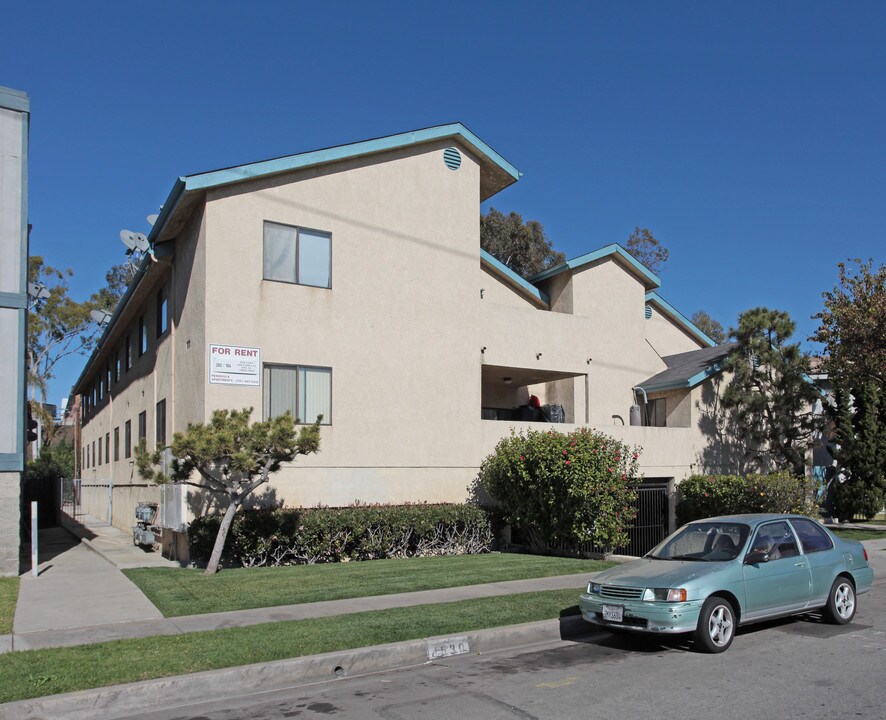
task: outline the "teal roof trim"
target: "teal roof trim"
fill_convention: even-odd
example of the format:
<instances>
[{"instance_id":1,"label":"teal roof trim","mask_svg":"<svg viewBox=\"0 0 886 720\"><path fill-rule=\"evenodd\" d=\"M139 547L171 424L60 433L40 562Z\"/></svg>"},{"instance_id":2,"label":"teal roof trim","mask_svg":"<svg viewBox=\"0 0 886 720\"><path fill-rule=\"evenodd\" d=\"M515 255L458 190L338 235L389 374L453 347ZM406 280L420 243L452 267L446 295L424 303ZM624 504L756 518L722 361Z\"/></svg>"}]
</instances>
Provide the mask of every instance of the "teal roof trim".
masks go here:
<instances>
[{"instance_id":1,"label":"teal roof trim","mask_svg":"<svg viewBox=\"0 0 886 720\"><path fill-rule=\"evenodd\" d=\"M707 346L712 347L716 345L714 341L704 333L687 318L662 298L655 291L646 293L646 302L651 303L656 305L678 323L681 325L686 332Z\"/></svg>"},{"instance_id":2,"label":"teal roof trim","mask_svg":"<svg viewBox=\"0 0 886 720\"><path fill-rule=\"evenodd\" d=\"M720 373L723 369L722 363L716 363L687 379L660 383L644 384L640 386L648 393L679 389L692 389L711 377Z\"/></svg>"},{"instance_id":3,"label":"teal roof trim","mask_svg":"<svg viewBox=\"0 0 886 720\"><path fill-rule=\"evenodd\" d=\"M573 270L583 266L611 256L616 256L620 259L639 276L643 279L648 289L661 287L660 279L617 243L613 243L590 253L574 258L554 267L531 276L529 281L534 283L552 277L568 270Z\"/></svg>"},{"instance_id":4,"label":"teal roof trim","mask_svg":"<svg viewBox=\"0 0 886 720\"><path fill-rule=\"evenodd\" d=\"M0 108L8 109L23 112L30 113L30 101L26 92L0 86Z\"/></svg>"},{"instance_id":5,"label":"teal roof trim","mask_svg":"<svg viewBox=\"0 0 886 720\"><path fill-rule=\"evenodd\" d=\"M485 250L481 249L481 262L488 265L513 285L543 304L549 307L550 301L549 295L543 292L509 268Z\"/></svg>"},{"instance_id":6,"label":"teal roof trim","mask_svg":"<svg viewBox=\"0 0 886 720\"><path fill-rule=\"evenodd\" d=\"M459 137L504 171L516 181L520 178L520 172L460 122L443 125L330 148L324 149L187 176L184 180L188 191L204 189L333 162L391 150L444 138Z\"/></svg>"}]
</instances>

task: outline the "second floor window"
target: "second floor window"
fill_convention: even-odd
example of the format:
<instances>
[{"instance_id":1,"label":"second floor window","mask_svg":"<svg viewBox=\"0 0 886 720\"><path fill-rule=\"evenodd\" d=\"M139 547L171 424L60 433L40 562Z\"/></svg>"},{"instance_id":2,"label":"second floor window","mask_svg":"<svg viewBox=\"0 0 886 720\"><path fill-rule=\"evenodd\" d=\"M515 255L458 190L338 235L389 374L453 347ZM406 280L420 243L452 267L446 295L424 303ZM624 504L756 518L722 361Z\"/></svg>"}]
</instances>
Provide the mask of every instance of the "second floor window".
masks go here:
<instances>
[{"instance_id":1,"label":"second floor window","mask_svg":"<svg viewBox=\"0 0 886 720\"><path fill-rule=\"evenodd\" d=\"M280 224L266 221L264 225L263 275L264 279L325 288L331 288L331 234L319 231Z\"/></svg>"},{"instance_id":2,"label":"second floor window","mask_svg":"<svg viewBox=\"0 0 886 720\"><path fill-rule=\"evenodd\" d=\"M139 358L147 352L148 344L148 335L146 319L143 314L139 319L139 330L138 334L139 336L138 343L139 351L138 349Z\"/></svg>"},{"instance_id":3,"label":"second floor window","mask_svg":"<svg viewBox=\"0 0 886 720\"><path fill-rule=\"evenodd\" d=\"M159 291L157 296L156 319L156 333L157 337L162 336L168 329L168 289L165 287Z\"/></svg>"},{"instance_id":4,"label":"second floor window","mask_svg":"<svg viewBox=\"0 0 886 720\"><path fill-rule=\"evenodd\" d=\"M146 411L142 411L138 416L138 441L146 440Z\"/></svg>"},{"instance_id":5,"label":"second floor window","mask_svg":"<svg viewBox=\"0 0 886 720\"><path fill-rule=\"evenodd\" d=\"M131 420L126 420L124 427L124 455L127 459L131 457L132 451L132 443Z\"/></svg>"}]
</instances>

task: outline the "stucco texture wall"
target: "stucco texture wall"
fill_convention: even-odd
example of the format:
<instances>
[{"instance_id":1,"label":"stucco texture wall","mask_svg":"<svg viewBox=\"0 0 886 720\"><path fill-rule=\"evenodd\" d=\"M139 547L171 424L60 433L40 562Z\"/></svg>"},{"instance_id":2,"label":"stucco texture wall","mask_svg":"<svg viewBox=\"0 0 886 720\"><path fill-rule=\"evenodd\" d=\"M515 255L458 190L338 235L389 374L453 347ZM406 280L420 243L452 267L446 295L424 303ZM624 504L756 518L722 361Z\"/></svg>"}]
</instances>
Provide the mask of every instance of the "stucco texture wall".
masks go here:
<instances>
[{"instance_id":1,"label":"stucco texture wall","mask_svg":"<svg viewBox=\"0 0 886 720\"><path fill-rule=\"evenodd\" d=\"M263 363L332 367L332 424L322 429L321 452L280 471L274 485L287 504L456 499L465 496L465 480L476 466L480 387L477 288L468 278L476 278L479 261L479 164L464 147L461 169L452 172L443 162L442 151L449 143L431 144L210 191L206 208L206 342L259 347ZM263 280L262 226L265 220L332 233L332 288L326 289ZM206 413L215 407L262 407L262 388L207 385Z\"/></svg>"}]
</instances>

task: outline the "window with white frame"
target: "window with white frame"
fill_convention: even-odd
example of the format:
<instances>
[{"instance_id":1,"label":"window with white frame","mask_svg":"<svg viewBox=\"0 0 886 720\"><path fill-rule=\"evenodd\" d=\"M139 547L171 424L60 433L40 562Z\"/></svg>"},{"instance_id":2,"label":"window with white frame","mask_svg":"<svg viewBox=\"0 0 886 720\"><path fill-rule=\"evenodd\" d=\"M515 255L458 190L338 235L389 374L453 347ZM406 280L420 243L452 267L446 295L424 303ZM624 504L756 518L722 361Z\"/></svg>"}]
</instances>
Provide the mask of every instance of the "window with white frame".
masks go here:
<instances>
[{"instance_id":1,"label":"window with white frame","mask_svg":"<svg viewBox=\"0 0 886 720\"><path fill-rule=\"evenodd\" d=\"M286 282L323 288L331 288L331 233L265 221L264 226L263 253L263 279Z\"/></svg>"},{"instance_id":2,"label":"window with white frame","mask_svg":"<svg viewBox=\"0 0 886 720\"><path fill-rule=\"evenodd\" d=\"M322 425L331 425L331 368L289 365L265 365L263 381L264 397L264 418L268 419L280 415L288 411L301 422L308 423L314 422L318 415L322 415Z\"/></svg>"}]
</instances>

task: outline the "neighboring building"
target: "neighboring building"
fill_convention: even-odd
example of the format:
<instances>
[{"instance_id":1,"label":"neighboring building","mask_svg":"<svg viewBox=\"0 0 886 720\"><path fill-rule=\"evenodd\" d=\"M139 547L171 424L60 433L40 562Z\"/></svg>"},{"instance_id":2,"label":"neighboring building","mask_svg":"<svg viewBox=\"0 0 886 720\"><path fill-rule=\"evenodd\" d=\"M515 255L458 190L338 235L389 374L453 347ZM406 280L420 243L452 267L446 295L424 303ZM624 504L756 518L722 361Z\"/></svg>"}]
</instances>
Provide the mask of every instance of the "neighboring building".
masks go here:
<instances>
[{"instance_id":1,"label":"neighboring building","mask_svg":"<svg viewBox=\"0 0 886 720\"><path fill-rule=\"evenodd\" d=\"M21 476L24 466L25 424L25 334L27 307L28 211L27 177L30 105L25 92L0 87L0 259L0 382L0 575L17 575L19 571Z\"/></svg>"},{"instance_id":2,"label":"neighboring building","mask_svg":"<svg viewBox=\"0 0 886 720\"><path fill-rule=\"evenodd\" d=\"M520 420L532 394L548 407L563 431L587 424L642 447L641 466L647 478L673 484L704 465L716 470L716 451L696 412L725 353L658 294L660 280L618 245L611 245L524 280L479 248L480 203L517 181L519 171L459 123L272 160L179 178L150 234L155 256L142 264L75 386L83 407L81 459L85 486L113 481L117 524L130 526L135 502L157 491L143 486L132 466L132 451L139 439L168 445L174 431L208 419L214 409L252 406L257 418L289 410L306 421L323 414L320 453L299 459L273 477L269 498L294 506L465 500L482 460L512 428L540 427ZM649 403L638 416L646 427L630 426L631 405L642 403L644 390ZM96 515L107 505L107 494L96 493ZM206 504L191 496L192 512Z\"/></svg>"}]
</instances>

